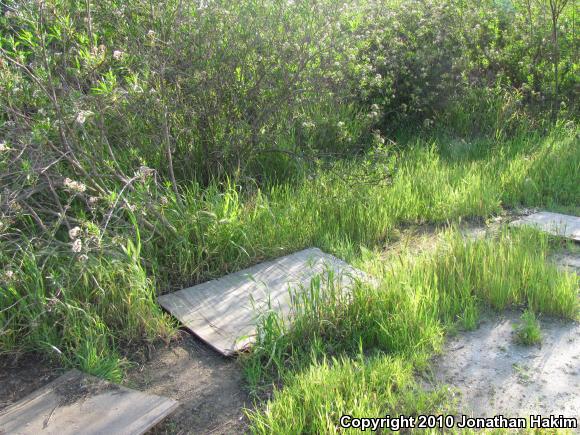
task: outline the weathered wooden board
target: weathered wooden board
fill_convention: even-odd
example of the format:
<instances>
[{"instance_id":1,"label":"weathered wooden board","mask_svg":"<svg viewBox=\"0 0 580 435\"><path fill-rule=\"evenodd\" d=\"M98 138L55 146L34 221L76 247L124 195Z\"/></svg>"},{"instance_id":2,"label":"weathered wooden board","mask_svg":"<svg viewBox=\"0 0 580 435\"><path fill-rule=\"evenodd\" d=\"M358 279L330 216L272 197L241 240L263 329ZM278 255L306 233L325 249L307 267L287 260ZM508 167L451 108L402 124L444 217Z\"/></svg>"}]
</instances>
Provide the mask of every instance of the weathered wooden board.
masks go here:
<instances>
[{"instance_id":1,"label":"weathered wooden board","mask_svg":"<svg viewBox=\"0 0 580 435\"><path fill-rule=\"evenodd\" d=\"M576 241L580 241L580 218L578 217L555 213L549 212L538 212L524 217L511 223L514 226L531 226L553 235L571 239Z\"/></svg>"},{"instance_id":2,"label":"weathered wooden board","mask_svg":"<svg viewBox=\"0 0 580 435\"><path fill-rule=\"evenodd\" d=\"M219 352L225 355L232 355L245 349L254 341L256 330L257 315L271 309L281 314L283 318L287 318L291 312L291 295L310 287L311 279L317 275L324 277L331 271L337 284L344 288L350 286L355 279L366 279L365 274L342 261L316 248L311 248L271 261L262 263L247 269L204 283L169 294L158 297L158 302L192 332Z\"/></svg>"},{"instance_id":3,"label":"weathered wooden board","mask_svg":"<svg viewBox=\"0 0 580 435\"><path fill-rule=\"evenodd\" d=\"M113 384L78 371L72 370L0 412L0 434L24 434L28 435L47 434L63 435L70 434L142 434L161 421L179 405L175 400L144 393Z\"/></svg>"}]
</instances>

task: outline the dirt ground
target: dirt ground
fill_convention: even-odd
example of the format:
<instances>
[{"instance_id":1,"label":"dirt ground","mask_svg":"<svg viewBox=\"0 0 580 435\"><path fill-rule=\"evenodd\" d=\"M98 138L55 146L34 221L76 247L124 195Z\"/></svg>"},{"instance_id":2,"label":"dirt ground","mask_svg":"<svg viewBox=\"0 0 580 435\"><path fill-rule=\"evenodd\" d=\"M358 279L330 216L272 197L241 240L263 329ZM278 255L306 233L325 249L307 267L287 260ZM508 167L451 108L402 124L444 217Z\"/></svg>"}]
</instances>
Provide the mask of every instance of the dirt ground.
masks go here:
<instances>
[{"instance_id":1,"label":"dirt ground","mask_svg":"<svg viewBox=\"0 0 580 435\"><path fill-rule=\"evenodd\" d=\"M180 404L179 408L163 422L151 431L150 434L223 434L244 433L247 422L242 410L250 406L251 402L243 388L243 375L239 363L234 359L225 358L186 332L182 332L179 340L167 346L161 346L152 352L148 361L130 371L125 382L128 387L178 400Z\"/></svg>"},{"instance_id":2,"label":"dirt ground","mask_svg":"<svg viewBox=\"0 0 580 435\"><path fill-rule=\"evenodd\" d=\"M524 346L515 342L513 325L518 323L521 312L511 311L498 315L487 315L477 330L461 333L448 340L443 354L435 359L433 367L434 379L437 384L448 384L455 393L462 413L478 417L491 416L502 414L507 417L526 416L531 414L560 415L567 417L580 417L580 323L544 318L540 318L542 333L542 344L537 346Z\"/></svg>"},{"instance_id":3,"label":"dirt ground","mask_svg":"<svg viewBox=\"0 0 580 435\"><path fill-rule=\"evenodd\" d=\"M65 371L58 368L50 362L35 354L29 354L20 358L8 357L0 357L0 411L4 408L19 400L24 397L53 380Z\"/></svg>"}]
</instances>

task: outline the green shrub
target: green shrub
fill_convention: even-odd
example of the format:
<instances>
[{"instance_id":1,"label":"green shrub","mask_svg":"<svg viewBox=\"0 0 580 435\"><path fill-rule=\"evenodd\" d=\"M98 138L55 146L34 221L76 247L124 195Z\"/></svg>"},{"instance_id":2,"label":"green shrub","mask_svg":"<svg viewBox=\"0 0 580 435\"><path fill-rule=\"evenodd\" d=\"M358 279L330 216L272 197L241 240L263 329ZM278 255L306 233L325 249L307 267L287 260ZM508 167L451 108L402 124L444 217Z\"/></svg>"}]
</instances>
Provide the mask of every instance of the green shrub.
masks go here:
<instances>
[{"instance_id":1,"label":"green shrub","mask_svg":"<svg viewBox=\"0 0 580 435\"><path fill-rule=\"evenodd\" d=\"M523 2L488 0L476 3L459 0L444 2L435 0L421 1L392 1L369 2L368 19L360 19L354 33L360 40L350 71L355 88L353 92L367 105L376 104L377 125L384 131L392 131L400 127L447 128L461 134L470 133L492 135L509 133L543 123L547 116L553 120L559 115L565 118L578 116L576 105L578 66L574 59L575 17L571 2L561 0L552 2L558 8L554 10L555 27L548 2Z\"/></svg>"}]
</instances>

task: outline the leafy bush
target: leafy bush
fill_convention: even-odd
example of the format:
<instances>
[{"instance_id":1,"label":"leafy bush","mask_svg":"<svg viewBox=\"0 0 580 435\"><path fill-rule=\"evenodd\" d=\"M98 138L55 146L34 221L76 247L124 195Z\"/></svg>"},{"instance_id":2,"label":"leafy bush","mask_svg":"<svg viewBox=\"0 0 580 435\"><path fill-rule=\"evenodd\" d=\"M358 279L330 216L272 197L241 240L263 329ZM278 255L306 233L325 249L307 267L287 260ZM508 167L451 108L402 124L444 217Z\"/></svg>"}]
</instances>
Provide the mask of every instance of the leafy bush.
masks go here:
<instances>
[{"instance_id":1,"label":"leafy bush","mask_svg":"<svg viewBox=\"0 0 580 435\"><path fill-rule=\"evenodd\" d=\"M553 116L576 116L578 66L575 60L574 10L566 0L557 0L537 2L488 0L476 3L459 0L449 2L412 0L371 2L369 19L360 24L355 33L360 40L359 51L351 72L360 100L370 104L376 104L382 129L386 131L419 123L426 127L443 124L443 128L455 128L457 123L465 125L459 132L494 133L498 130L511 131L514 126L528 126L543 119L550 111ZM551 6L557 9L551 15Z\"/></svg>"}]
</instances>

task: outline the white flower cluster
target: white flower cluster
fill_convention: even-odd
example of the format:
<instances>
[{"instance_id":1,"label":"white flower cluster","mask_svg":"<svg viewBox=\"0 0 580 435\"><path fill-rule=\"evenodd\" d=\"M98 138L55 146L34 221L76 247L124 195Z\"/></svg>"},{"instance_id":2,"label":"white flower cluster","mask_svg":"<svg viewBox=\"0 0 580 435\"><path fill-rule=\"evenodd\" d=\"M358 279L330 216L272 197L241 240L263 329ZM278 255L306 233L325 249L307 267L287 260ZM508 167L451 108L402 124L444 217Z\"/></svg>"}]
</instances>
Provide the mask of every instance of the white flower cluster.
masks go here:
<instances>
[{"instance_id":1,"label":"white flower cluster","mask_svg":"<svg viewBox=\"0 0 580 435\"><path fill-rule=\"evenodd\" d=\"M76 254L80 254L83 250L83 240L80 238L83 234L83 230L79 226L75 226L75 227L69 230L68 234L72 242L71 247L71 251ZM81 261L85 261L89 258L85 253L77 257ZM90 243L90 238L88 240Z\"/></svg>"},{"instance_id":2,"label":"white flower cluster","mask_svg":"<svg viewBox=\"0 0 580 435\"><path fill-rule=\"evenodd\" d=\"M383 145L385 144L385 140L377 129L373 133L373 140L376 145Z\"/></svg>"},{"instance_id":3,"label":"white flower cluster","mask_svg":"<svg viewBox=\"0 0 580 435\"><path fill-rule=\"evenodd\" d=\"M83 228L76 226L68 230L68 234L71 241L71 251L75 254L82 254L77 256L78 261L84 262L88 260L88 253L95 248L100 247L100 240L98 236L98 231L92 224L88 224L88 227Z\"/></svg>"},{"instance_id":4,"label":"white flower cluster","mask_svg":"<svg viewBox=\"0 0 580 435\"><path fill-rule=\"evenodd\" d=\"M10 281L14 278L15 274L12 270L6 270L4 273L4 278L6 281Z\"/></svg>"},{"instance_id":5,"label":"white flower cluster","mask_svg":"<svg viewBox=\"0 0 580 435\"><path fill-rule=\"evenodd\" d=\"M80 238L73 240L72 246L71 248L73 253L80 253L82 250L82 241Z\"/></svg>"},{"instance_id":6,"label":"white flower cluster","mask_svg":"<svg viewBox=\"0 0 580 435\"><path fill-rule=\"evenodd\" d=\"M134 173L135 177L138 177L144 180L155 173L155 170L151 168L144 165L143 165L139 167L139 169Z\"/></svg>"},{"instance_id":7,"label":"white flower cluster","mask_svg":"<svg viewBox=\"0 0 580 435\"><path fill-rule=\"evenodd\" d=\"M73 242L72 243L71 249L73 253L80 253L82 250L83 245L82 241L80 237L82 233L81 227L77 226L71 229L70 229L68 233L69 237Z\"/></svg>"},{"instance_id":8,"label":"white flower cluster","mask_svg":"<svg viewBox=\"0 0 580 435\"><path fill-rule=\"evenodd\" d=\"M88 118L94 114L92 111L86 110L81 110L77 115L76 119L76 123L80 125L83 125Z\"/></svg>"},{"instance_id":9,"label":"white flower cluster","mask_svg":"<svg viewBox=\"0 0 580 435\"><path fill-rule=\"evenodd\" d=\"M125 54L123 51L119 50L114 50L113 53L113 57L115 60L119 60L123 58Z\"/></svg>"},{"instance_id":10,"label":"white flower cluster","mask_svg":"<svg viewBox=\"0 0 580 435\"><path fill-rule=\"evenodd\" d=\"M71 240L74 240L78 238L81 234L82 229L78 226L74 227L75 228L70 229L68 233Z\"/></svg>"},{"instance_id":11,"label":"white flower cluster","mask_svg":"<svg viewBox=\"0 0 580 435\"><path fill-rule=\"evenodd\" d=\"M63 183L64 187L74 192L81 193L85 192L86 191L86 187L82 182L74 181L69 178L65 178L64 182Z\"/></svg>"},{"instance_id":12,"label":"white flower cluster","mask_svg":"<svg viewBox=\"0 0 580 435\"><path fill-rule=\"evenodd\" d=\"M378 119L380 115L380 109L378 105L379 104L373 104L371 107L371 112L367 115L370 119L377 120L379 120Z\"/></svg>"},{"instance_id":13,"label":"white flower cluster","mask_svg":"<svg viewBox=\"0 0 580 435\"><path fill-rule=\"evenodd\" d=\"M99 200L99 198L94 196L92 196L88 198L88 203L91 208L97 207L96 206Z\"/></svg>"}]
</instances>

